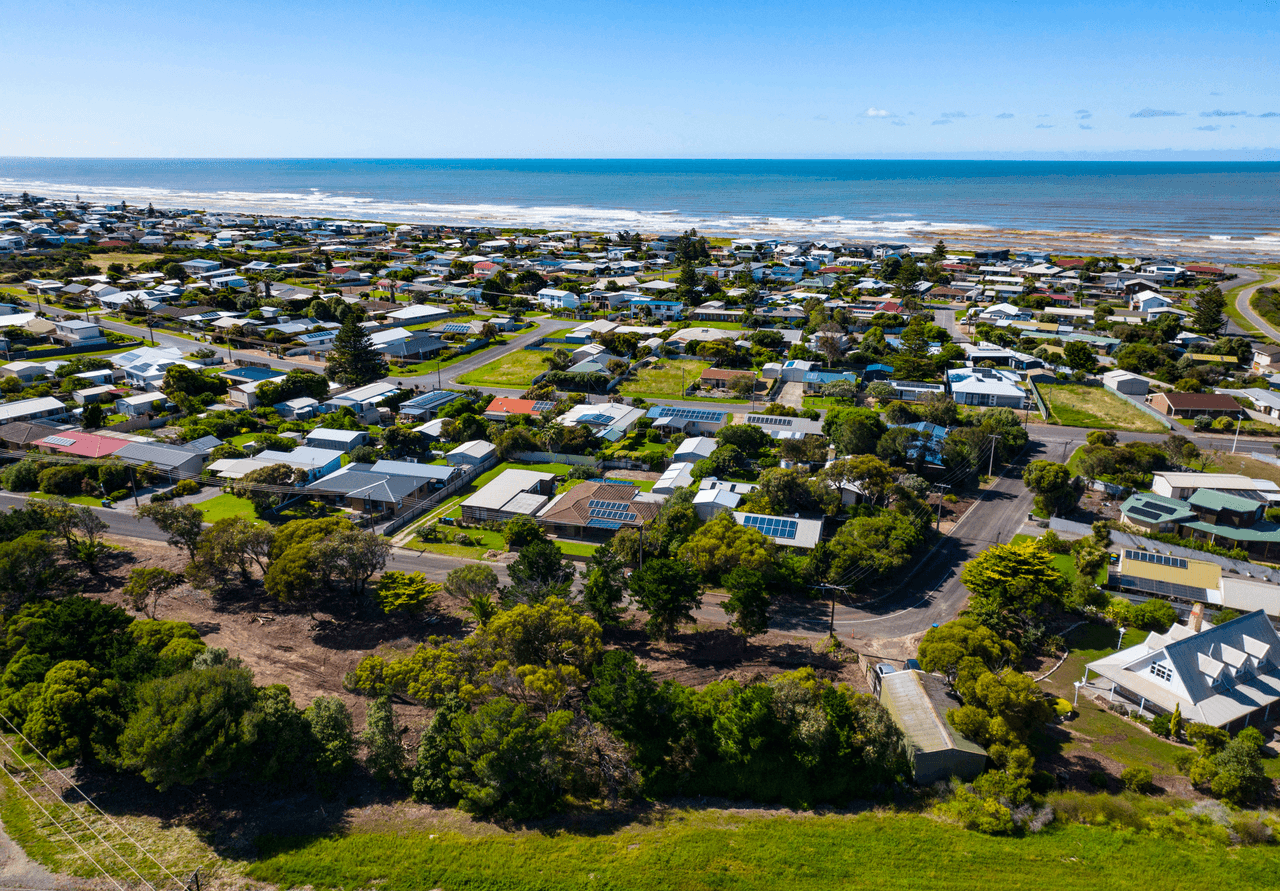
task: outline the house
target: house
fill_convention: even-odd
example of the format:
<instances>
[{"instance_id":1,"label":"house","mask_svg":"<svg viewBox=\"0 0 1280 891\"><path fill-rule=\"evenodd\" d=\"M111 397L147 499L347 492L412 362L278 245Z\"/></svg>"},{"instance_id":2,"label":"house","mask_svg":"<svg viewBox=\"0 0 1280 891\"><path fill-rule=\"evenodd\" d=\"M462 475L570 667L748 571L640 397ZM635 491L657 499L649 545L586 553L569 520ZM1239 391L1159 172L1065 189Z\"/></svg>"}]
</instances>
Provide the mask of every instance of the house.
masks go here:
<instances>
[{"instance_id":1,"label":"house","mask_svg":"<svg viewBox=\"0 0 1280 891\"><path fill-rule=\"evenodd\" d=\"M196 258L178 264L187 272L188 276L194 278L221 270L221 265L218 261L209 259Z\"/></svg>"},{"instance_id":2,"label":"house","mask_svg":"<svg viewBox=\"0 0 1280 891\"><path fill-rule=\"evenodd\" d=\"M0 444L9 449L24 451L30 448L34 448L34 443L48 436L55 428L42 423L34 424L20 421L16 421L0 425Z\"/></svg>"},{"instance_id":3,"label":"house","mask_svg":"<svg viewBox=\"0 0 1280 891\"><path fill-rule=\"evenodd\" d=\"M1120 511L1123 521L1147 530L1170 533L1207 542L1231 549L1238 548L1266 561L1280 551L1280 525L1264 518L1269 502L1256 498L1201 488L1185 500L1167 498L1149 493L1135 493L1121 505Z\"/></svg>"},{"instance_id":4,"label":"house","mask_svg":"<svg viewBox=\"0 0 1280 891\"><path fill-rule=\"evenodd\" d=\"M716 514L727 511L735 511L742 499L742 494L727 489L715 488L700 488L695 494L693 500L693 507L698 516L704 521L712 519Z\"/></svg>"},{"instance_id":5,"label":"house","mask_svg":"<svg viewBox=\"0 0 1280 891\"><path fill-rule=\"evenodd\" d=\"M68 407L58 399L48 396L24 399L0 404L0 424L21 421L29 422L42 419L65 418L69 413Z\"/></svg>"},{"instance_id":6,"label":"house","mask_svg":"<svg viewBox=\"0 0 1280 891\"><path fill-rule=\"evenodd\" d=\"M1175 301L1157 292L1148 290L1139 292L1130 297L1129 308L1134 311L1145 312L1162 309L1166 309L1172 306Z\"/></svg>"},{"instance_id":7,"label":"house","mask_svg":"<svg viewBox=\"0 0 1280 891\"><path fill-rule=\"evenodd\" d=\"M101 332L98 325L83 320L73 319L54 320L54 338L72 346L106 345L108 340Z\"/></svg>"},{"instance_id":8,"label":"house","mask_svg":"<svg viewBox=\"0 0 1280 891\"><path fill-rule=\"evenodd\" d=\"M977 315L980 321L1010 321L1017 320L1030 321L1033 316L1031 311L1014 306L1008 303L998 303L984 310Z\"/></svg>"},{"instance_id":9,"label":"house","mask_svg":"<svg viewBox=\"0 0 1280 891\"><path fill-rule=\"evenodd\" d=\"M1254 498L1259 501L1280 502L1280 485L1270 480L1255 479L1239 474L1158 471L1153 473L1152 493L1163 497L1184 500L1203 489Z\"/></svg>"},{"instance_id":10,"label":"house","mask_svg":"<svg viewBox=\"0 0 1280 891\"><path fill-rule=\"evenodd\" d=\"M1262 373L1268 373L1280 368L1280 346L1268 344L1254 344L1252 350L1254 369Z\"/></svg>"},{"instance_id":11,"label":"house","mask_svg":"<svg viewBox=\"0 0 1280 891\"><path fill-rule=\"evenodd\" d=\"M744 423L760 427L773 439L781 440L790 439L802 439L808 436L822 436L822 422L796 417L796 418L777 415L753 414L746 414Z\"/></svg>"},{"instance_id":12,"label":"house","mask_svg":"<svg viewBox=\"0 0 1280 891\"><path fill-rule=\"evenodd\" d=\"M809 550L815 548L821 539L824 521L820 519L806 519L774 516L734 511L731 515L739 525L756 529L779 545Z\"/></svg>"},{"instance_id":13,"label":"house","mask_svg":"<svg viewBox=\"0 0 1280 891\"><path fill-rule=\"evenodd\" d=\"M1023 408L1026 398L1026 393L1021 386L1019 376L1013 372L979 366L947 370L947 382L956 404L995 407Z\"/></svg>"},{"instance_id":14,"label":"house","mask_svg":"<svg viewBox=\"0 0 1280 891\"><path fill-rule=\"evenodd\" d=\"M1170 602L1181 615L1191 614L1199 603L1202 608L1233 609L1245 613L1261 609L1274 619L1280 616L1280 586L1260 578L1246 577L1215 562L1153 551L1125 548L1120 551L1120 562L1109 570L1108 585L1134 599L1158 598Z\"/></svg>"},{"instance_id":15,"label":"house","mask_svg":"<svg viewBox=\"0 0 1280 891\"><path fill-rule=\"evenodd\" d=\"M449 391L433 390L402 402L397 410L398 416L407 420L426 420L432 418L445 406L457 399L462 398L462 394Z\"/></svg>"},{"instance_id":16,"label":"house","mask_svg":"<svg viewBox=\"0 0 1280 891\"><path fill-rule=\"evenodd\" d=\"M672 433L679 432L688 435L716 434L726 423L726 419L731 420L731 412L713 409L697 409L660 405L653 405L648 410L645 416L653 422L653 428Z\"/></svg>"},{"instance_id":17,"label":"house","mask_svg":"<svg viewBox=\"0 0 1280 891\"><path fill-rule=\"evenodd\" d=\"M645 410L618 403L583 403L573 407L556 419L556 423L566 426L585 426L591 429L594 434L610 442L615 442L622 438L645 414Z\"/></svg>"},{"instance_id":18,"label":"house","mask_svg":"<svg viewBox=\"0 0 1280 891\"><path fill-rule=\"evenodd\" d=\"M461 503L461 515L464 522L475 523L506 520L516 516L534 516L545 506L555 490L555 474L516 468L510 468L503 471L474 494Z\"/></svg>"},{"instance_id":19,"label":"house","mask_svg":"<svg viewBox=\"0 0 1280 891\"><path fill-rule=\"evenodd\" d=\"M943 384L926 382L891 380L885 381L895 390L892 398L901 401L910 402L919 401L929 394L945 394L945 388Z\"/></svg>"},{"instance_id":20,"label":"house","mask_svg":"<svg viewBox=\"0 0 1280 891\"><path fill-rule=\"evenodd\" d=\"M1193 418L1203 416L1214 418L1226 416L1236 418L1244 414L1244 410L1234 399L1226 395L1210 393L1174 393L1158 393L1149 401L1153 408L1165 415L1180 418Z\"/></svg>"},{"instance_id":21,"label":"house","mask_svg":"<svg viewBox=\"0 0 1280 891\"><path fill-rule=\"evenodd\" d=\"M1149 389L1148 381L1141 376L1121 370L1113 370L1103 374L1102 379L1105 387L1123 395L1141 398L1145 397Z\"/></svg>"},{"instance_id":22,"label":"house","mask_svg":"<svg viewBox=\"0 0 1280 891\"><path fill-rule=\"evenodd\" d=\"M565 309L576 310L582 304L579 296L571 292L552 288L543 288L537 292L533 299L540 304L550 309Z\"/></svg>"},{"instance_id":23,"label":"house","mask_svg":"<svg viewBox=\"0 0 1280 891\"><path fill-rule=\"evenodd\" d=\"M754 370L729 369L714 367L709 367L702 374L699 379L700 386L705 389L732 389L737 382L742 381L744 386L749 382L754 389L756 378Z\"/></svg>"},{"instance_id":24,"label":"house","mask_svg":"<svg viewBox=\"0 0 1280 891\"><path fill-rule=\"evenodd\" d=\"M555 496L537 516L537 520L550 534L573 539L596 541L608 540L620 528L639 528L652 522L657 516L662 497L649 495L633 485L612 481L587 481Z\"/></svg>"},{"instance_id":25,"label":"house","mask_svg":"<svg viewBox=\"0 0 1280 891\"><path fill-rule=\"evenodd\" d=\"M672 457L675 462L695 462L701 459L709 457L719 445L714 437L701 436L693 436L685 439L675 450Z\"/></svg>"},{"instance_id":26,"label":"house","mask_svg":"<svg viewBox=\"0 0 1280 891\"><path fill-rule=\"evenodd\" d=\"M364 430L355 430L333 429L322 427L318 427L306 433L303 442L308 446L319 449L334 450L343 453L349 453L354 449L369 442L369 433Z\"/></svg>"},{"instance_id":27,"label":"house","mask_svg":"<svg viewBox=\"0 0 1280 891\"><path fill-rule=\"evenodd\" d=\"M375 471L375 465L364 463L351 463L307 484L308 494L318 494L328 503L349 508L372 516L393 515L397 516L407 510L416 508L422 499L426 498L437 481L433 476L409 475Z\"/></svg>"},{"instance_id":28,"label":"house","mask_svg":"<svg viewBox=\"0 0 1280 891\"><path fill-rule=\"evenodd\" d=\"M110 385L101 385L77 390L73 392L73 397L78 404L83 405L96 404L110 398L111 395L117 392L117 388Z\"/></svg>"},{"instance_id":29,"label":"house","mask_svg":"<svg viewBox=\"0 0 1280 891\"><path fill-rule=\"evenodd\" d=\"M83 458L101 458L112 454L125 445L128 440L75 430L56 431L33 443L35 448L48 454L65 454Z\"/></svg>"},{"instance_id":30,"label":"house","mask_svg":"<svg viewBox=\"0 0 1280 891\"><path fill-rule=\"evenodd\" d=\"M0 367L0 375L17 378L24 383L30 383L40 378L49 376L49 370L44 364L20 361L15 361Z\"/></svg>"},{"instance_id":31,"label":"house","mask_svg":"<svg viewBox=\"0 0 1280 891\"><path fill-rule=\"evenodd\" d=\"M1093 690L1136 707L1138 715L1179 712L1185 720L1235 731L1268 721L1280 695L1280 638L1263 610L1258 610L1214 627L1194 612L1186 624L1175 624L1164 635L1153 631L1140 643L1086 664L1085 681ZM1089 672L1099 676L1090 681Z\"/></svg>"},{"instance_id":32,"label":"house","mask_svg":"<svg viewBox=\"0 0 1280 891\"><path fill-rule=\"evenodd\" d=\"M173 483L186 479L194 479L200 475L206 455L200 447L192 447L191 443L177 445L155 442L127 441L113 453L115 457L133 466L146 466L149 472L163 474Z\"/></svg>"},{"instance_id":33,"label":"house","mask_svg":"<svg viewBox=\"0 0 1280 891\"><path fill-rule=\"evenodd\" d=\"M400 392L400 386L386 381L381 381L352 389L328 400L319 407L322 414L337 411L344 407L349 407L354 411L358 419L365 423L377 423L379 419L378 403Z\"/></svg>"},{"instance_id":34,"label":"house","mask_svg":"<svg viewBox=\"0 0 1280 891\"><path fill-rule=\"evenodd\" d=\"M489 420L501 422L514 415L525 415L533 417L538 417L542 411L546 411L554 408L554 402L544 400L540 401L521 399L509 397L495 397L484 411L484 417Z\"/></svg>"},{"instance_id":35,"label":"house","mask_svg":"<svg viewBox=\"0 0 1280 891\"><path fill-rule=\"evenodd\" d=\"M299 471L311 482L337 470L341 465L341 453L337 451L301 446L290 452L265 450L249 458L233 458L214 461L208 466L207 470L223 479L234 480L260 468L283 464Z\"/></svg>"},{"instance_id":36,"label":"house","mask_svg":"<svg viewBox=\"0 0 1280 891\"><path fill-rule=\"evenodd\" d=\"M460 467L473 468L486 466L496 461L497 450L493 444L483 440L471 440L456 447L446 454L446 463L452 467Z\"/></svg>"},{"instance_id":37,"label":"house","mask_svg":"<svg viewBox=\"0 0 1280 891\"><path fill-rule=\"evenodd\" d=\"M690 487L695 483L692 475L693 463L689 462L677 462L671 464L654 484L651 491L657 494L670 495L674 493L676 489Z\"/></svg>"},{"instance_id":38,"label":"house","mask_svg":"<svg viewBox=\"0 0 1280 891\"><path fill-rule=\"evenodd\" d=\"M169 400L163 393L155 392L149 392L117 399L115 405L117 413L123 414L127 417L139 417L146 414L162 412L169 404Z\"/></svg>"},{"instance_id":39,"label":"house","mask_svg":"<svg viewBox=\"0 0 1280 891\"><path fill-rule=\"evenodd\" d=\"M316 399L309 397L300 397L276 404L272 407L284 420L307 420L315 416L318 412L320 403Z\"/></svg>"},{"instance_id":40,"label":"house","mask_svg":"<svg viewBox=\"0 0 1280 891\"><path fill-rule=\"evenodd\" d=\"M902 732L905 751L916 785L925 786L954 777L966 782L975 778L985 769L987 754L982 747L963 736L950 722L949 713L963 706L941 677L918 670L908 669L890 673L880 678L879 700Z\"/></svg>"}]
</instances>

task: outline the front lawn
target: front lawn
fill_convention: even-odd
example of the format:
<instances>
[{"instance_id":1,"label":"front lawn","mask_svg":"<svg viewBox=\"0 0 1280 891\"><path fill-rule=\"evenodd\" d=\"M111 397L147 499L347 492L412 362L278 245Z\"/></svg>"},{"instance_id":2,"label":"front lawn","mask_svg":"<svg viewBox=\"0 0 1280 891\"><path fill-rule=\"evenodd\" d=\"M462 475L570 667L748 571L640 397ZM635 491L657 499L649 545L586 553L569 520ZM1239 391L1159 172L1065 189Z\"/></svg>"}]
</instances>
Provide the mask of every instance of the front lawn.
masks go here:
<instances>
[{"instance_id":1,"label":"front lawn","mask_svg":"<svg viewBox=\"0 0 1280 891\"><path fill-rule=\"evenodd\" d=\"M236 516L242 516L250 520L258 520L257 513L252 503L247 499L236 496L229 493L223 493L207 500L194 504L204 515L204 521L211 524L223 519Z\"/></svg>"},{"instance_id":2,"label":"front lawn","mask_svg":"<svg viewBox=\"0 0 1280 891\"><path fill-rule=\"evenodd\" d=\"M1053 565L1066 579L1070 585L1074 585L1078 579L1078 573L1074 564L1074 557L1070 554L1055 554L1050 558ZM1101 586L1106 585L1108 574L1105 564L1099 571L1094 579L1094 584ZM1032 535L1018 534L1012 538L1012 543L1017 543L1036 540Z\"/></svg>"},{"instance_id":3,"label":"front lawn","mask_svg":"<svg viewBox=\"0 0 1280 891\"><path fill-rule=\"evenodd\" d=\"M516 389L524 389L531 385L534 377L548 368L546 360L552 353L535 350L515 350L459 378L459 382L464 384Z\"/></svg>"},{"instance_id":4,"label":"front lawn","mask_svg":"<svg viewBox=\"0 0 1280 891\"><path fill-rule=\"evenodd\" d=\"M618 393L628 396L639 396L649 399L683 399L685 390L691 384L699 380L703 372L710 367L710 363L699 360L661 360L638 369L618 386Z\"/></svg>"},{"instance_id":5,"label":"front lawn","mask_svg":"<svg viewBox=\"0 0 1280 891\"><path fill-rule=\"evenodd\" d=\"M1038 387L1047 404L1052 417L1064 426L1085 427L1095 429L1127 430L1137 432L1165 432L1166 428L1162 423L1103 387L1095 387L1072 383L1068 384L1043 384Z\"/></svg>"}]
</instances>

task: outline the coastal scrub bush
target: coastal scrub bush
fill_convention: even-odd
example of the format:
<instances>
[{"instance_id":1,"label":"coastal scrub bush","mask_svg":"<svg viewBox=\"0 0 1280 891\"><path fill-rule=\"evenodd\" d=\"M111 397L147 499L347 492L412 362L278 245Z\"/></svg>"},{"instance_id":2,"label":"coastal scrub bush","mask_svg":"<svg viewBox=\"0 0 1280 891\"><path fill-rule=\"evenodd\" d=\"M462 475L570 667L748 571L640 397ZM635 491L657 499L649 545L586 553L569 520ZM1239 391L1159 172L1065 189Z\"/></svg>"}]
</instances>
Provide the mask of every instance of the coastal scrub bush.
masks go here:
<instances>
[{"instance_id":1,"label":"coastal scrub bush","mask_svg":"<svg viewBox=\"0 0 1280 891\"><path fill-rule=\"evenodd\" d=\"M1122 771L1120 779L1123 786L1131 792L1142 793L1147 792L1151 785L1153 776L1151 769L1144 766L1135 765L1126 768Z\"/></svg>"}]
</instances>

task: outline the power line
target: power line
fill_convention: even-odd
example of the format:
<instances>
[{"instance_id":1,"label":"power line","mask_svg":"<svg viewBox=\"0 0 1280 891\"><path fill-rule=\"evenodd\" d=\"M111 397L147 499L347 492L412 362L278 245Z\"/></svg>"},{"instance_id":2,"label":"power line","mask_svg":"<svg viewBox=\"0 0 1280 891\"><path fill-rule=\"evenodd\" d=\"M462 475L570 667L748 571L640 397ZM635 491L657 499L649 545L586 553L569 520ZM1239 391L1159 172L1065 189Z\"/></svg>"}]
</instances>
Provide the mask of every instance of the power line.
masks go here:
<instances>
[{"instance_id":1,"label":"power line","mask_svg":"<svg viewBox=\"0 0 1280 891\"><path fill-rule=\"evenodd\" d=\"M39 808L46 818L64 834L80 852L87 859L110 881L121 891L125 891L124 887L75 839L65 827L54 818L44 806L22 784L9 770L4 764L0 762L0 768L13 783L20 790ZM4 739L4 744L12 751L14 751L8 741Z\"/></svg>"},{"instance_id":2,"label":"power line","mask_svg":"<svg viewBox=\"0 0 1280 891\"><path fill-rule=\"evenodd\" d=\"M118 851L81 815L73 808L68 807L69 813L74 817L106 848L146 885L155 891L155 887ZM36 777L45 787L52 794L59 797L57 790L51 786L40 771L34 771ZM21 758L11 743L6 739L3 744L17 757ZM22 737L25 743L35 751L30 742L19 731L18 735ZM12 724L5 716L5 721L13 728Z\"/></svg>"},{"instance_id":3,"label":"power line","mask_svg":"<svg viewBox=\"0 0 1280 891\"><path fill-rule=\"evenodd\" d=\"M6 715L0 714L5 722L24 742L33 751L91 806L115 828L121 832L135 847L181 887L186 888L185 883L176 876L151 854L118 823L90 798L83 791L78 784L73 781L21 732Z\"/></svg>"}]
</instances>

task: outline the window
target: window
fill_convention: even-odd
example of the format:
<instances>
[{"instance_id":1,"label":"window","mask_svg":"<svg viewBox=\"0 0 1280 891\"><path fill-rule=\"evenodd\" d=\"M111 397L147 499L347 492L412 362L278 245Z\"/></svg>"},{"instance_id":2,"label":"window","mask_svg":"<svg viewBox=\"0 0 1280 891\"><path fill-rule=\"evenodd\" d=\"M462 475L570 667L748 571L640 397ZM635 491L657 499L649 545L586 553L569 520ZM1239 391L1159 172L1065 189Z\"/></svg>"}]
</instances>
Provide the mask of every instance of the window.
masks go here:
<instances>
[{"instance_id":1,"label":"window","mask_svg":"<svg viewBox=\"0 0 1280 891\"><path fill-rule=\"evenodd\" d=\"M1167 682L1172 681L1172 672L1170 667L1163 663L1153 663L1149 669L1150 673L1160 680Z\"/></svg>"}]
</instances>

